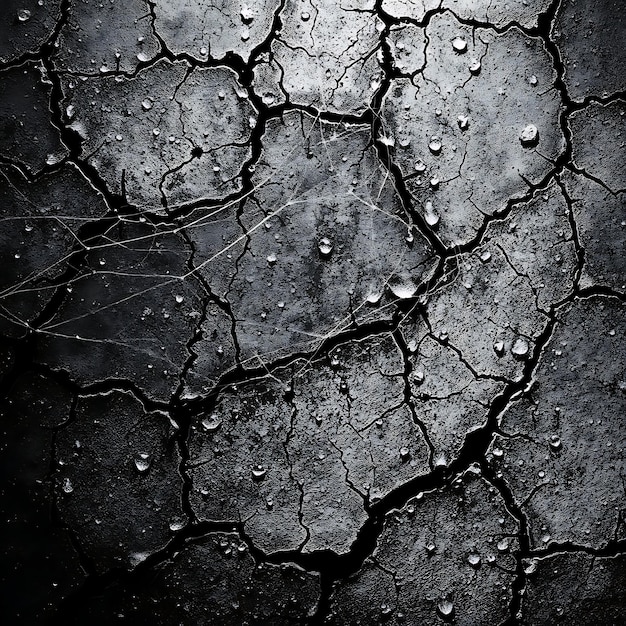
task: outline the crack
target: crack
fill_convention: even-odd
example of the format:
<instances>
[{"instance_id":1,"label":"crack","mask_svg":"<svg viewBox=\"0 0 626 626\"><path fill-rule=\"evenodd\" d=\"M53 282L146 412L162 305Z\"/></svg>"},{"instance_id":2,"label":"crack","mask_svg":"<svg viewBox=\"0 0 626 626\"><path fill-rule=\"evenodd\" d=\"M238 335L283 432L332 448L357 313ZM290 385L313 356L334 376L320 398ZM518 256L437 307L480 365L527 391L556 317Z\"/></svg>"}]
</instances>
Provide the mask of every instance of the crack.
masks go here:
<instances>
[{"instance_id":1,"label":"crack","mask_svg":"<svg viewBox=\"0 0 626 626\"><path fill-rule=\"evenodd\" d=\"M59 4L58 18L50 33L36 51L28 51L13 60L5 62L0 62L0 72L2 72L17 68L27 62L40 61L47 56L54 47L63 28L67 25L70 11L70 0L61 0Z\"/></svg>"},{"instance_id":2,"label":"crack","mask_svg":"<svg viewBox=\"0 0 626 626\"><path fill-rule=\"evenodd\" d=\"M567 164L564 168L574 173L582 176L595 183L599 185L608 192L611 196L617 197L622 194L626 192L626 189L620 189L614 190L609 187L604 181L597 177L587 172L585 169L578 167L573 162Z\"/></svg>"},{"instance_id":3,"label":"crack","mask_svg":"<svg viewBox=\"0 0 626 626\"><path fill-rule=\"evenodd\" d=\"M310 528L304 522L303 504L305 495L304 482L295 478L293 474L293 464L289 450L289 445L294 433L296 420L298 412L297 407L294 401L294 390L295 380L292 378L284 394L284 398L291 407L290 422L289 429L285 440L283 443L283 447L286 459L289 466L289 476L293 483L297 485L299 492L298 519L300 526L305 530L305 537L297 548L297 552L301 552L309 541L311 536Z\"/></svg>"},{"instance_id":4,"label":"crack","mask_svg":"<svg viewBox=\"0 0 626 626\"><path fill-rule=\"evenodd\" d=\"M568 193L565 185L560 176L556 176L556 181L566 202L568 213L568 219L572 234L577 261L577 266L573 281L574 291L578 292L580 288L580 280L582 272L584 268L585 260L585 249L581 242L579 232L574 213L573 206L573 201Z\"/></svg>"},{"instance_id":5,"label":"crack","mask_svg":"<svg viewBox=\"0 0 626 626\"><path fill-rule=\"evenodd\" d=\"M53 61L56 43L70 16L70 0L61 0L59 20L41 48L0 67L2 72L40 59L51 84L50 118L70 156L32 176L23 165L4 157L0 161L14 168L31 182L70 163L75 165L103 200L107 210L103 216L80 227L65 270L52 283L53 294L39 314L27 324L26 336L7 342L16 351L15 365L5 378L7 391L20 373L29 369L56 381L73 394L68 420L54 430L49 480L54 478L56 459L56 431L75 419L78 396L100 395L113 391L131 392L147 412L165 412L178 427L175 436L180 457L179 472L182 478L181 502L188 521L183 529L131 571L117 568L98 575L92 561L81 549L78 535L58 518L55 486L51 486L53 519L66 531L87 576L86 583L62 601L51 623L63 623L63 615L87 605L90 597L113 583L124 584L147 575L192 542L215 532L237 532L257 564L294 563L321 576L321 597L311 624L322 624L327 616L335 584L358 571L375 550L389 514L418 494L448 487L471 465L478 462L483 476L497 490L510 514L519 524L519 540L509 616L504 626L518 625L527 578L522 559L579 551L596 557L626 554L626 541L615 536L599 549L566 542L552 542L545 548L531 550L528 520L523 509L534 492L523 502L518 504L510 487L485 457L495 435L524 438L523 434L507 434L500 431L501 415L533 385L535 372L557 325L559 309L577 299L608 295L626 302L626 296L602 285L580 289L585 256L572 204L561 175L566 168L608 187L572 164L571 114L595 103L606 104L626 97L622 91L603 98L591 96L579 103L570 99L564 82L565 66L550 33L561 1L555 0L539 15L537 27L527 28L514 21L501 26L456 16L452 11L439 7L425 13L423 20L392 17L382 9L383 0L377 0L373 12L383 22L378 45L362 59L355 60L347 69L381 51L382 80L367 109L359 114L346 114L290 103L287 93L284 105L267 106L253 89L254 69L280 35L285 0L276 7L268 36L251 51L249 63L233 52L201 62L188 53L172 53L156 29L156 3L148 1L152 29L161 49L153 60L140 63L133 72L110 71L101 75L133 77L164 59L172 62L185 61L189 72L198 67L227 67L234 71L259 116L246 144L251 149L239 172L243 188L222 199L202 198L168 207L163 188L166 177L202 155L192 153L192 157L160 178L161 204L169 211L166 217L138 211L126 201L123 182L121 195L110 192L106 181L82 154L82 137L67 125L61 76L92 76L58 69ZM254 201L254 168L261 158L268 122L295 111L321 122L369 127L377 157L390 176L405 214L434 250L439 260L433 274L410 301L397 303L391 321L380 320L359 325L354 318L347 329L324 339L315 350L295 352L255 368L244 368L237 336L237 323L229 299L214 294L206 278L196 272L204 294L198 325L185 345L188 355L179 374L179 385L167 404L150 398L130 380L111 378L81 387L67 373L33 362L36 333L59 313L67 293L65 287L84 275L89 251L121 220L147 219L153 225L174 224L191 250L186 265L194 273L197 246L179 221L200 209L237 206L236 220L247 240L235 264L237 276L241 259L249 250L250 236L242 221L246 200ZM297 408L293 400L293 379L284 397L291 406L289 430L283 445L291 477L300 492L298 518L306 536L297 549L264 553L245 532L245 521L219 522L198 521L190 501L192 482L189 472L189 437L193 416L214 409L223 390L264 377L301 359L318 363L340 344L390 333L403 357L403 400L428 447L430 473L414 476L373 503L351 482L343 451L331 440L344 468L346 484L362 498L368 516L347 553L337 554L328 549L302 553L312 534L303 519L304 483L295 479L289 445L296 429ZM551 57L556 75L554 84L563 106L558 119L566 147L553 162L554 168L538 184L527 183L530 189L519 198L510 198L503 210L486 217L472 240L461 246L447 247L416 208L414 199L387 143L381 112L394 78L401 76L395 68L391 43L392 27L407 24L427 28L433 16L449 13L462 24L502 34L512 29L542 40ZM399 325L407 314L422 310L425 296L443 287L458 274L460 255L473 252L482 244L490 224L506 220L516 206L530 201L538 191L544 189L555 179L565 199L577 261L573 292L544 313L548 319L518 380L478 373L464 358L461 350L431 333L427 336L453 351L476 379L490 379L504 384L504 388L486 407L485 424L466 434L458 455L446 466L434 466L434 445L416 411L410 381L413 366L405 339ZM193 347L203 339L202 330L212 303L230 318L236 365L221 375L207 395L188 399L183 396L186 378L199 355ZM501 245L497 246L516 275L530 281L529 276L517 270ZM396 574L375 564L392 577L398 589ZM536 300L538 290L530 284Z\"/></svg>"},{"instance_id":6,"label":"crack","mask_svg":"<svg viewBox=\"0 0 626 626\"><path fill-rule=\"evenodd\" d=\"M88 578L94 575L96 571L95 563L84 550L81 544L77 532L70 525L65 523L63 520L58 507L58 491L55 487L58 480L56 476L58 470L57 449L57 436L59 431L76 420L76 409L78 401L78 395L73 394L68 417L65 422L55 427L52 433L50 465L48 478L50 482L50 517L53 527L61 529L65 532L78 558L79 563L83 571Z\"/></svg>"},{"instance_id":7,"label":"crack","mask_svg":"<svg viewBox=\"0 0 626 626\"><path fill-rule=\"evenodd\" d=\"M510 514L519 524L519 532L517 536L519 544L519 549L514 556L516 561L515 576L512 585L512 597L509 609L509 617L500 626L518 626L521 615L521 608L527 581L527 576L522 559L530 550L529 523L521 507L517 505L512 492L504 479L498 477L484 460L480 465L484 478L494 486L504 501L505 507Z\"/></svg>"},{"instance_id":8,"label":"crack","mask_svg":"<svg viewBox=\"0 0 626 626\"><path fill-rule=\"evenodd\" d=\"M393 159L390 147L382 140L385 136L382 118L382 109L386 94L388 93L392 83L394 71L394 61L389 39L391 28L396 22L384 13L382 6L382 0L376 0L376 9L380 18L385 25L380 34L380 48L382 52L382 60L383 78L380 86L374 95L370 107L372 113L371 126L371 133L372 141L379 159L390 174L404 210L416 225L418 229L426 238L432 247L441 258L445 257L446 247L434 231L427 223L423 215L415 210L413 204L413 197L406 186L401 169Z\"/></svg>"},{"instance_id":9,"label":"crack","mask_svg":"<svg viewBox=\"0 0 626 626\"><path fill-rule=\"evenodd\" d=\"M578 544L570 541L562 542L551 541L549 545L545 548L535 549L529 549L527 557L542 558L558 554L569 553L583 553L597 557L609 557L626 554L626 539L619 539L613 538L607 542L604 546L596 547Z\"/></svg>"},{"instance_id":10,"label":"crack","mask_svg":"<svg viewBox=\"0 0 626 626\"><path fill-rule=\"evenodd\" d=\"M399 327L391 334L402 355L404 367L403 373L404 389L404 403L409 409L413 421L421 432L429 450L428 463L431 471L435 471L434 458L435 449L425 425L418 417L413 400L413 395L410 381L410 377L413 367L409 357L409 350L405 339Z\"/></svg>"}]
</instances>

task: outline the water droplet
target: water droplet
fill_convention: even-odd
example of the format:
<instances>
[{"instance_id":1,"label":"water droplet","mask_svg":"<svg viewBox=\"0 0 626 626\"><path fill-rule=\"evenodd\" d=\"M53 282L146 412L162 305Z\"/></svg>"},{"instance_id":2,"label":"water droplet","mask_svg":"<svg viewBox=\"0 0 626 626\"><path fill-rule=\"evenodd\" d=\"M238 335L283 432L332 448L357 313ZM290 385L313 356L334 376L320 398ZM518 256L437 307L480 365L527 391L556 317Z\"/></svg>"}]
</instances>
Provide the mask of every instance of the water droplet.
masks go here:
<instances>
[{"instance_id":1,"label":"water droplet","mask_svg":"<svg viewBox=\"0 0 626 626\"><path fill-rule=\"evenodd\" d=\"M262 465L258 464L253 467L251 471L252 479L257 482L263 481L267 473L267 469Z\"/></svg>"},{"instance_id":2,"label":"water droplet","mask_svg":"<svg viewBox=\"0 0 626 626\"><path fill-rule=\"evenodd\" d=\"M530 353L530 347L527 341L523 338L519 337L513 343L511 348L511 352L516 358L520 359L524 359L528 357Z\"/></svg>"},{"instance_id":3,"label":"water droplet","mask_svg":"<svg viewBox=\"0 0 626 626\"><path fill-rule=\"evenodd\" d=\"M467 560L471 567L475 569L479 568L481 564L481 557L479 554L475 553L470 553L467 559Z\"/></svg>"},{"instance_id":4,"label":"water droplet","mask_svg":"<svg viewBox=\"0 0 626 626\"><path fill-rule=\"evenodd\" d=\"M389 616L392 612L392 608L388 605L384 603L380 606L381 611L381 615L385 616Z\"/></svg>"},{"instance_id":5,"label":"water droplet","mask_svg":"<svg viewBox=\"0 0 626 626\"><path fill-rule=\"evenodd\" d=\"M438 214L434 209L432 204L429 200L426 204L424 217L426 224L432 228L434 228L439 224L440 218Z\"/></svg>"},{"instance_id":6,"label":"water droplet","mask_svg":"<svg viewBox=\"0 0 626 626\"><path fill-rule=\"evenodd\" d=\"M380 302L382 295L380 292L373 292L369 294L368 294L366 298L366 301L368 305L374 306L378 304Z\"/></svg>"},{"instance_id":7,"label":"water droplet","mask_svg":"<svg viewBox=\"0 0 626 626\"><path fill-rule=\"evenodd\" d=\"M305 22L309 21L310 17L310 13L305 11L301 13L301 19L304 23Z\"/></svg>"},{"instance_id":8,"label":"water droplet","mask_svg":"<svg viewBox=\"0 0 626 626\"><path fill-rule=\"evenodd\" d=\"M145 473L150 469L152 462L152 455L144 452L140 452L134 455L134 463L137 470L141 473Z\"/></svg>"},{"instance_id":9,"label":"water droplet","mask_svg":"<svg viewBox=\"0 0 626 626\"><path fill-rule=\"evenodd\" d=\"M437 605L437 610L440 616L445 620L449 619L453 616L454 612L454 605L449 599L445 598L440 600Z\"/></svg>"},{"instance_id":10,"label":"water droplet","mask_svg":"<svg viewBox=\"0 0 626 626\"><path fill-rule=\"evenodd\" d=\"M217 414L212 414L212 415L203 419L201 423L205 431L210 432L214 432L218 430L221 426L222 422Z\"/></svg>"},{"instance_id":11,"label":"water droplet","mask_svg":"<svg viewBox=\"0 0 626 626\"><path fill-rule=\"evenodd\" d=\"M505 346L504 347L504 342L500 340L497 340L493 345L494 352L499 356L501 356L504 354L504 350Z\"/></svg>"},{"instance_id":12,"label":"water droplet","mask_svg":"<svg viewBox=\"0 0 626 626\"><path fill-rule=\"evenodd\" d=\"M318 247L319 253L322 258L329 258L332 253L334 247L330 239L326 237L322 237L318 242Z\"/></svg>"},{"instance_id":13,"label":"water droplet","mask_svg":"<svg viewBox=\"0 0 626 626\"><path fill-rule=\"evenodd\" d=\"M254 17L254 13L253 12L250 8L246 6L247 7L243 7L240 13L241 21L245 24L249 24L253 21Z\"/></svg>"},{"instance_id":14,"label":"water droplet","mask_svg":"<svg viewBox=\"0 0 626 626\"><path fill-rule=\"evenodd\" d=\"M175 517L170 520L169 525L169 529L173 532L177 532L181 530L185 527L186 521L183 517Z\"/></svg>"},{"instance_id":15,"label":"water droplet","mask_svg":"<svg viewBox=\"0 0 626 626\"><path fill-rule=\"evenodd\" d=\"M62 484L62 491L66 494L71 494L74 490L74 488L70 479L66 477L66 478L63 479Z\"/></svg>"},{"instance_id":16,"label":"water droplet","mask_svg":"<svg viewBox=\"0 0 626 626\"><path fill-rule=\"evenodd\" d=\"M550 437L549 444L551 449L555 451L561 450L562 444L561 440L558 435L551 435Z\"/></svg>"},{"instance_id":17,"label":"water droplet","mask_svg":"<svg viewBox=\"0 0 626 626\"><path fill-rule=\"evenodd\" d=\"M497 543L497 549L501 552L507 552L509 548L509 539L507 538L501 538Z\"/></svg>"},{"instance_id":18,"label":"water droplet","mask_svg":"<svg viewBox=\"0 0 626 626\"><path fill-rule=\"evenodd\" d=\"M32 12L27 9L22 9L17 12L17 17L20 22L24 22L28 21L31 17L31 13Z\"/></svg>"},{"instance_id":19,"label":"water droplet","mask_svg":"<svg viewBox=\"0 0 626 626\"><path fill-rule=\"evenodd\" d=\"M380 143L381 143L386 146L391 147L395 146L395 137L392 135L386 136L388 135L381 135L379 138Z\"/></svg>"},{"instance_id":20,"label":"water droplet","mask_svg":"<svg viewBox=\"0 0 626 626\"><path fill-rule=\"evenodd\" d=\"M461 37L456 36L452 41L452 46L455 52L462 54L467 51L467 44L466 40Z\"/></svg>"},{"instance_id":21,"label":"water droplet","mask_svg":"<svg viewBox=\"0 0 626 626\"><path fill-rule=\"evenodd\" d=\"M391 277L388 283L389 289L394 296L400 299L408 299L413 297L417 291L417 287L410 276L404 274L400 275L395 275Z\"/></svg>"},{"instance_id":22,"label":"water droplet","mask_svg":"<svg viewBox=\"0 0 626 626\"><path fill-rule=\"evenodd\" d=\"M144 111L149 111L153 106L153 101L147 98L142 101L141 106Z\"/></svg>"},{"instance_id":23,"label":"water droplet","mask_svg":"<svg viewBox=\"0 0 626 626\"><path fill-rule=\"evenodd\" d=\"M481 62L477 59L472 59L470 63L469 68L470 73L474 75L478 75L480 73L481 69Z\"/></svg>"},{"instance_id":24,"label":"water droplet","mask_svg":"<svg viewBox=\"0 0 626 626\"><path fill-rule=\"evenodd\" d=\"M539 139L539 135L537 127L533 124L529 124L522 130L519 136L520 141L523 147L533 147L537 144Z\"/></svg>"},{"instance_id":25,"label":"water droplet","mask_svg":"<svg viewBox=\"0 0 626 626\"><path fill-rule=\"evenodd\" d=\"M262 101L266 106L270 106L271 105L275 102L276 98L275 94L274 94L270 92L265 92L262 96Z\"/></svg>"},{"instance_id":26,"label":"water droplet","mask_svg":"<svg viewBox=\"0 0 626 626\"><path fill-rule=\"evenodd\" d=\"M436 155L440 154L442 147L441 139L435 136L431 138L431 139L428 146L430 151L435 155Z\"/></svg>"},{"instance_id":27,"label":"water droplet","mask_svg":"<svg viewBox=\"0 0 626 626\"><path fill-rule=\"evenodd\" d=\"M463 132L469 128L469 118L466 116L461 115L457 118L457 122L459 127Z\"/></svg>"},{"instance_id":28,"label":"water droplet","mask_svg":"<svg viewBox=\"0 0 626 626\"><path fill-rule=\"evenodd\" d=\"M447 459L443 453L441 453L435 457L433 462L435 467L446 467L448 463Z\"/></svg>"},{"instance_id":29,"label":"water droplet","mask_svg":"<svg viewBox=\"0 0 626 626\"><path fill-rule=\"evenodd\" d=\"M147 559L150 553L146 552L136 552L130 554L130 562L133 567L135 567Z\"/></svg>"}]
</instances>

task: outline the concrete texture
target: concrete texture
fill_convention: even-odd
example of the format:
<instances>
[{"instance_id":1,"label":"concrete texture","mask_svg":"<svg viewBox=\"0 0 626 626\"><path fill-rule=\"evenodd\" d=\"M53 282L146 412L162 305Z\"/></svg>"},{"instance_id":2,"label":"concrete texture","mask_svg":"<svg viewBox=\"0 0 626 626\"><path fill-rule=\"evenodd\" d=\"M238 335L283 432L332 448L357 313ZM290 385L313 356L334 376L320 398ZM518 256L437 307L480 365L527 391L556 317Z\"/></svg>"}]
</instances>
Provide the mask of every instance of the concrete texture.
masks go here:
<instances>
[{"instance_id":1,"label":"concrete texture","mask_svg":"<svg viewBox=\"0 0 626 626\"><path fill-rule=\"evenodd\" d=\"M625 14L619 2L558 1L267 0L247 3L176 0L10 0L0 16L0 612L2 624L303 624L616 625L626 623L625 367L626 219Z\"/></svg>"}]
</instances>

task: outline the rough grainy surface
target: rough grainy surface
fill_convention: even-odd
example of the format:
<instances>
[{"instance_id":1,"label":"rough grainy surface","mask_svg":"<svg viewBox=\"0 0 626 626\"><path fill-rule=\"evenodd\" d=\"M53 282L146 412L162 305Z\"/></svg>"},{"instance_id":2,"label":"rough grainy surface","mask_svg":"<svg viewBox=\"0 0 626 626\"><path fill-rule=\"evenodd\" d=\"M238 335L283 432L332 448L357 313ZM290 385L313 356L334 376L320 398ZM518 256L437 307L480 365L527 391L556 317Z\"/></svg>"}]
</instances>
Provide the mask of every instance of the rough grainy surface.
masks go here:
<instances>
[{"instance_id":1,"label":"rough grainy surface","mask_svg":"<svg viewBox=\"0 0 626 626\"><path fill-rule=\"evenodd\" d=\"M7 0L0 13L0 610L2 624L318 625L433 624L528 626L537 624L618 625L626 623L626 432L626 179L625 14L619 1L267 0L256 2L169 0Z\"/></svg>"}]
</instances>

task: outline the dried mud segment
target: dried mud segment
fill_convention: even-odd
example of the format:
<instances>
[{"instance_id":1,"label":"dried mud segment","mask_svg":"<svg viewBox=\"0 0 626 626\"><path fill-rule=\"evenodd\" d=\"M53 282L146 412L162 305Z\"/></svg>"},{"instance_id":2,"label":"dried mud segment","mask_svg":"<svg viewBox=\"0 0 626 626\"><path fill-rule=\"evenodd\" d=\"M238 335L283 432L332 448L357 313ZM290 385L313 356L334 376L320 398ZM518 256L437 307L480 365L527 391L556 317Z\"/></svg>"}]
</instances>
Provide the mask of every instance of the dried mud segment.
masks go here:
<instances>
[{"instance_id":1,"label":"dried mud segment","mask_svg":"<svg viewBox=\"0 0 626 626\"><path fill-rule=\"evenodd\" d=\"M258 2L167 0L10 0L0 15L0 608L3 624L321 625L430 624L529 626L536 624L614 625L626 623L626 484L624 415L626 411L626 172L625 17L619 2L422 0L266 0Z\"/></svg>"},{"instance_id":2,"label":"dried mud segment","mask_svg":"<svg viewBox=\"0 0 626 626\"><path fill-rule=\"evenodd\" d=\"M393 157L416 207L430 227L437 230L444 244L453 247L473 241L488 216L502 212L510 201L527 195L530 188L545 179L554 169L552 164L566 146L558 123L562 102L554 85L556 70L541 37L529 37L514 26L499 34L494 28L480 28L459 22L449 11L432 16L419 35L411 25L400 50L397 41L391 50L399 77L391 82L382 107L384 141L393 147ZM405 47L412 44L417 33L417 47L423 46L423 58L406 58Z\"/></svg>"},{"instance_id":3,"label":"dried mud segment","mask_svg":"<svg viewBox=\"0 0 626 626\"><path fill-rule=\"evenodd\" d=\"M129 78L118 74L102 77L68 78L64 86L64 116L69 128L81 138L82 157L99 173L112 193L122 194L133 205L151 212L163 211L173 206L201 199L225 196L241 188L240 171L250 152L249 143L251 127L256 123L254 111L231 68L193 68L187 63L172 63L162 60Z\"/></svg>"}]
</instances>

